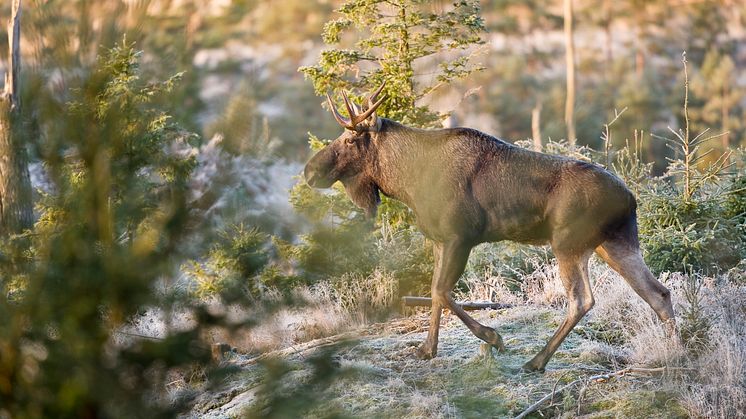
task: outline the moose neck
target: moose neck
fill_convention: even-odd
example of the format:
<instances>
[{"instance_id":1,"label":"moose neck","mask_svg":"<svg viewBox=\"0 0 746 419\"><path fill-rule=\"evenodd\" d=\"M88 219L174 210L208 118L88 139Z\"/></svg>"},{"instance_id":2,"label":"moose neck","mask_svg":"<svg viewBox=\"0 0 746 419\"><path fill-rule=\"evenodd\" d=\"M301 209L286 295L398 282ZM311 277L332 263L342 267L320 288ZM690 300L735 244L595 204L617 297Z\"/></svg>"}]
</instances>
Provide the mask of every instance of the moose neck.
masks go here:
<instances>
[{"instance_id":1,"label":"moose neck","mask_svg":"<svg viewBox=\"0 0 746 419\"><path fill-rule=\"evenodd\" d=\"M411 207L413 203L411 199L413 194L414 180L420 177L422 165L432 162L431 158L438 143L434 137L438 130L427 131L408 127L384 118L376 140L376 151L370 174L380 191L387 195L403 202Z\"/></svg>"}]
</instances>

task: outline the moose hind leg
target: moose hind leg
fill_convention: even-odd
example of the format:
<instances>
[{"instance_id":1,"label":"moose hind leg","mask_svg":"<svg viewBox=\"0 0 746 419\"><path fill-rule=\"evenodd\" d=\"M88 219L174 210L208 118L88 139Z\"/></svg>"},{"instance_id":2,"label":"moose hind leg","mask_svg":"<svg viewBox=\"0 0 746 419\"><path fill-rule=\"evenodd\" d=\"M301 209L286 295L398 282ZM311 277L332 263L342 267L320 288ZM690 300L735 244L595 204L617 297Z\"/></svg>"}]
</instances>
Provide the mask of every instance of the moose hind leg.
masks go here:
<instances>
[{"instance_id":1,"label":"moose hind leg","mask_svg":"<svg viewBox=\"0 0 746 419\"><path fill-rule=\"evenodd\" d=\"M619 273L637 294L652 307L661 321L666 324L670 332L675 332L674 312L671 300L670 291L655 278L648 268L643 259L638 246L620 239L605 242L596 249L597 254L610 266Z\"/></svg>"},{"instance_id":2,"label":"moose hind leg","mask_svg":"<svg viewBox=\"0 0 746 419\"><path fill-rule=\"evenodd\" d=\"M566 337L583 316L594 306L594 300L589 280L588 267L588 261L590 253L579 257L562 255L558 253L557 257L561 279L567 294L568 304L566 317L542 350L522 367L524 371L543 371L547 363Z\"/></svg>"}]
</instances>

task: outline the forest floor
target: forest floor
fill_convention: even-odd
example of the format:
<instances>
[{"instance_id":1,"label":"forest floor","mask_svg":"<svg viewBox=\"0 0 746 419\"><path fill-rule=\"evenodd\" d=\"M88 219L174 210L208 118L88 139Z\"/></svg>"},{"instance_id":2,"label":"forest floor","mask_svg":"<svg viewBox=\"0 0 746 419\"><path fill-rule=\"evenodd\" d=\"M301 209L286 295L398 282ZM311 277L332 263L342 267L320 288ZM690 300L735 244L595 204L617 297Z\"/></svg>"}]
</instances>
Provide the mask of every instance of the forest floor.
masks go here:
<instances>
[{"instance_id":1,"label":"forest floor","mask_svg":"<svg viewBox=\"0 0 746 419\"><path fill-rule=\"evenodd\" d=\"M530 417L587 417L664 418L687 417L687 413L678 400L678 390L668 371L651 374L637 373L607 379L585 380L600 373L617 371L627 367L624 354L613 346L593 339L582 323L571 333L549 363L545 373L524 373L519 368L540 350L562 320L565 311L545 306L521 305L512 308L471 312L477 320L496 329L504 336L507 352L489 353L455 315L446 313L442 321L437 358L425 361L417 359L413 352L427 334L427 313L422 312L365 328L356 332L299 345L275 353L275 358L264 357L260 360L233 353L225 363L236 367L220 388L200 391L190 417L223 418L268 416L285 417L299 407L304 409L303 417L453 417L457 418L486 417L515 417L546 395L557 393ZM339 373L334 379L313 381L312 369L320 367L314 357L332 344L340 342L328 367ZM563 392L556 391L579 378L578 384ZM268 360L282 358L282 368ZM270 388L267 379L273 375L277 378ZM275 399L267 398L266 394L275 394Z\"/></svg>"}]
</instances>

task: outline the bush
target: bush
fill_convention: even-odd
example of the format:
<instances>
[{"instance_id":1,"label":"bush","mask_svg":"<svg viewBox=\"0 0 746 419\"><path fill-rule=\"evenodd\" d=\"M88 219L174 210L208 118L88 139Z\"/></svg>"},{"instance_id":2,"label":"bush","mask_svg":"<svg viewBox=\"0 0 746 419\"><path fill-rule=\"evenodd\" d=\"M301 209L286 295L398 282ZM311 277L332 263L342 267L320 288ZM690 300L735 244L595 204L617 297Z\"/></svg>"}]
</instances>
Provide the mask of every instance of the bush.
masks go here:
<instances>
[{"instance_id":1,"label":"bush","mask_svg":"<svg viewBox=\"0 0 746 419\"><path fill-rule=\"evenodd\" d=\"M230 227L223 231L208 253L204 262L190 261L183 269L193 284L192 292L196 297L203 298L216 295L221 292L238 288L247 290L250 295L258 296L263 285L259 275L269 262L269 256L267 248L268 236L255 228L248 228L241 224Z\"/></svg>"},{"instance_id":2,"label":"bush","mask_svg":"<svg viewBox=\"0 0 746 419\"><path fill-rule=\"evenodd\" d=\"M730 181L728 186L724 192L725 196L724 209L724 217L733 223L742 237L746 237L746 172L740 171Z\"/></svg>"},{"instance_id":3,"label":"bush","mask_svg":"<svg viewBox=\"0 0 746 419\"><path fill-rule=\"evenodd\" d=\"M38 203L40 218L25 239L12 240L8 246L20 248L26 263L19 263L14 250L2 264L0 312L0 416L23 417L149 417L175 414L184 404L171 404L162 397L167 371L209 361L209 348L199 340L199 325L168 334L163 340L143 341L129 345L117 345L117 330L145 306L172 306L162 292L154 292L160 279L171 275L188 222L185 182L194 164L192 158L170 152L172 145L192 138L170 122L169 116L151 105L153 98L167 93L179 77L159 83L143 83L139 77L139 54L130 43L123 43L108 51L87 75L67 81L75 87L67 98L44 97L39 100L45 142L38 145L53 191ZM7 281L11 275L24 281Z\"/></svg>"},{"instance_id":4,"label":"bush","mask_svg":"<svg viewBox=\"0 0 746 419\"><path fill-rule=\"evenodd\" d=\"M685 201L671 187L660 187L643 192L639 200L638 219L641 243L646 261L653 272L691 270L702 271L712 273L735 266L745 255L746 236L736 217L730 216L728 207L723 204L723 199L728 197L723 190L715 187L708 191L702 191L689 201Z\"/></svg>"}]
</instances>

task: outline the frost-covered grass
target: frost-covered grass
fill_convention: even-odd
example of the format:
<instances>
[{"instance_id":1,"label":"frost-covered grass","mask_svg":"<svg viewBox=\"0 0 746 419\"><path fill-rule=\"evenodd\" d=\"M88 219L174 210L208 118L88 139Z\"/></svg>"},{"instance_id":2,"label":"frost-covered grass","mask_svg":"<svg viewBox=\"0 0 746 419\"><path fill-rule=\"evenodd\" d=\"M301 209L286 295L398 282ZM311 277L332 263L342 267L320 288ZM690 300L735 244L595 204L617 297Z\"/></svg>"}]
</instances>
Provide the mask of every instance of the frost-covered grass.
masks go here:
<instances>
[{"instance_id":1,"label":"frost-covered grass","mask_svg":"<svg viewBox=\"0 0 746 419\"><path fill-rule=\"evenodd\" d=\"M628 366L666 367L664 374L630 375L605 382L588 382L558 396L542 408L544 416L635 417L743 417L746 407L746 291L742 269L719 276L699 278L697 310L706 321L703 332L707 339L704 345L681 345L666 337L652 310L624 283L623 279L601 262L592 260L591 268L596 306L567 339L550 362L544 375L520 373L520 366L534 355L552 334L564 316L564 296L556 294L556 269L551 263L524 280L527 284L541 276L534 285L515 290L498 287L499 295L516 305L505 310L474 312L480 322L496 328L504 337L508 351L488 359L480 355L480 343L453 314L446 313L441 331L438 357L427 362L414 358L414 350L425 337L427 330L408 327L376 328L362 334L358 341L341 349L337 356L337 369L346 373L318 394L321 404L306 413L311 417L324 417L330 412L339 412L356 417L512 417L562 384L603 371L615 371ZM345 308L340 305L341 296L323 293L323 315L303 317L308 323L319 322L317 332L307 335L317 337L359 326L370 319L352 314L361 308L347 301ZM684 314L690 312L691 301L686 294L691 281L685 274L662 274L660 278L672 291L680 330L692 326ZM230 405L233 412L263 403L256 393L263 386L259 367L247 367L242 374L253 377L241 386L242 402ZM365 291L384 279L356 278L361 283L347 297L360 293L360 298L372 298L373 294ZM306 371L309 353L300 353L285 360L298 372ZM427 314L424 310L403 321L423 326L427 324ZM468 297L477 298L477 284L470 284ZM480 278L500 286L500 278ZM294 380L305 375L293 374ZM216 407L214 413L226 411ZM210 408L202 413L210 416Z\"/></svg>"}]
</instances>

